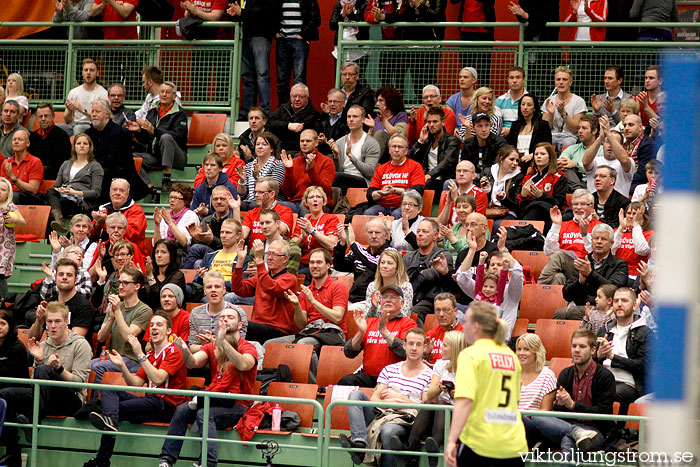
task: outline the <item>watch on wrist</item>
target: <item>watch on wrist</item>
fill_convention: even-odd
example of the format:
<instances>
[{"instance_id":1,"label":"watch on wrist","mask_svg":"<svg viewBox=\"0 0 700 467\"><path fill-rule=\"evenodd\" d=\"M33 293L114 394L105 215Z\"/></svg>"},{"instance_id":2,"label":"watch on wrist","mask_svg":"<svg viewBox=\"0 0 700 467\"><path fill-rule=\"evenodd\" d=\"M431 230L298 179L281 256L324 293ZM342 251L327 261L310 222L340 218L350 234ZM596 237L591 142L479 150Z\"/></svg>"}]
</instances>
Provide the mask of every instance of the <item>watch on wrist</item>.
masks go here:
<instances>
[{"instance_id":1,"label":"watch on wrist","mask_svg":"<svg viewBox=\"0 0 700 467\"><path fill-rule=\"evenodd\" d=\"M141 363L142 363L147 360L147 356L145 354L143 355L142 356L138 358L138 362Z\"/></svg>"},{"instance_id":2,"label":"watch on wrist","mask_svg":"<svg viewBox=\"0 0 700 467\"><path fill-rule=\"evenodd\" d=\"M317 231L314 227L314 230L313 228L309 235L312 237L317 233Z\"/></svg>"}]
</instances>

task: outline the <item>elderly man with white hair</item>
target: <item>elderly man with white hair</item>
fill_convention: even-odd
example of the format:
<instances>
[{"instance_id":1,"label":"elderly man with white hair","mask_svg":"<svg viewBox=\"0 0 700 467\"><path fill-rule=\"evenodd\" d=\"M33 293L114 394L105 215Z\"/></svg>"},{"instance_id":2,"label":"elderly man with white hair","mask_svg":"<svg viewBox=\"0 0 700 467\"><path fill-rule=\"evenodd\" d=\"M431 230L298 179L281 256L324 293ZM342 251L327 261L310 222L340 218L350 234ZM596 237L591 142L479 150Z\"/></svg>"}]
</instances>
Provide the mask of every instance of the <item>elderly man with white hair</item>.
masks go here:
<instances>
[{"instance_id":1,"label":"elderly man with white hair","mask_svg":"<svg viewBox=\"0 0 700 467\"><path fill-rule=\"evenodd\" d=\"M299 140L301 131L305 129L315 129L320 118L319 112L313 107L309 94L309 88L304 84L298 83L291 87L290 97L290 101L279 106L270 117L268 121L267 128L278 137L280 141L280 145L283 150L298 152L300 149Z\"/></svg>"},{"instance_id":2,"label":"elderly man with white hair","mask_svg":"<svg viewBox=\"0 0 700 467\"><path fill-rule=\"evenodd\" d=\"M563 296L567 301L574 302L567 307L557 310L554 315L554 319L568 319L581 320L585 314L585 303L594 303L598 288L606 284L612 284L619 287L627 285L628 279L628 266L625 261L611 254L611 250L614 238L614 231L609 225L600 223L594 227L591 234L592 252L585 258L575 258L574 263L574 272L569 275L567 282L563 289Z\"/></svg>"}]
</instances>

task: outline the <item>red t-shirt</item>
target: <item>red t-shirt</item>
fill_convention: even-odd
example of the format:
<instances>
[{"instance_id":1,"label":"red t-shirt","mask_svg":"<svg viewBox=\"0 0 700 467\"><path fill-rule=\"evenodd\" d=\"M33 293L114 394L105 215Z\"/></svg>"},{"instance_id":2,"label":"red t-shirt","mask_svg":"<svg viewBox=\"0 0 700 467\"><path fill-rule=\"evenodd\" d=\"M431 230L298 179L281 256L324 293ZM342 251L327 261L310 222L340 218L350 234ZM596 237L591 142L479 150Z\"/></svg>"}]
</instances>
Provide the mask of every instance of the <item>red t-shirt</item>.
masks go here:
<instances>
[{"instance_id":1,"label":"red t-shirt","mask_svg":"<svg viewBox=\"0 0 700 467\"><path fill-rule=\"evenodd\" d=\"M181 337L184 341L188 342L189 340L190 326L189 328L189 312L181 308L178 313L172 320L172 329L171 342L175 335L176 336ZM150 339L150 321L149 325L144 334L143 340L147 343Z\"/></svg>"},{"instance_id":2,"label":"red t-shirt","mask_svg":"<svg viewBox=\"0 0 700 467\"><path fill-rule=\"evenodd\" d=\"M648 256L641 256L636 253L634 247L632 235L633 234L632 230L627 230L622 233L621 243L616 252L615 256L627 262L630 276L636 276L638 273L638 269L639 261L648 261ZM648 241L654 233L653 230L644 230L643 234L648 243Z\"/></svg>"},{"instance_id":3,"label":"red t-shirt","mask_svg":"<svg viewBox=\"0 0 700 467\"><path fill-rule=\"evenodd\" d=\"M439 325L425 333L427 337L433 340L433 349L430 355L430 363L434 364L437 360L442 358L441 349L444 336L446 332ZM463 331L463 327L461 323L457 322L455 326L452 330Z\"/></svg>"},{"instance_id":4,"label":"red t-shirt","mask_svg":"<svg viewBox=\"0 0 700 467\"><path fill-rule=\"evenodd\" d=\"M311 214L307 214L305 217L310 220L311 224L318 233L325 235L338 235L337 227L339 220L336 215L327 213L322 213L321 217L315 220L310 218ZM321 248L321 246L313 236L309 235L301 242L300 246L302 253L301 264L309 264L309 256L310 252L317 248ZM301 237L301 227L297 222L292 237L296 236Z\"/></svg>"},{"instance_id":5,"label":"red t-shirt","mask_svg":"<svg viewBox=\"0 0 700 467\"><path fill-rule=\"evenodd\" d=\"M391 161L377 167L372 180L370 187L381 189L385 186L390 185L396 188L408 189L416 185L425 185L425 176L423 168L419 163L411 159L407 158L401 165L394 165ZM401 202L401 196L394 194L390 194L379 199L378 204L388 207L399 207Z\"/></svg>"},{"instance_id":6,"label":"red t-shirt","mask_svg":"<svg viewBox=\"0 0 700 467\"><path fill-rule=\"evenodd\" d=\"M222 172L228 174L229 180L234 186L238 187L239 179L236 169L238 167L244 167L246 163L239 158L234 156L229 160L229 161L225 163L222 169ZM203 163L194 181L194 188L196 188L205 181L206 177L204 171Z\"/></svg>"},{"instance_id":7,"label":"red t-shirt","mask_svg":"<svg viewBox=\"0 0 700 467\"><path fill-rule=\"evenodd\" d=\"M345 286L340 282L333 279L329 276L320 288L316 288L313 279L310 288L315 299L328 308L332 308L336 306L341 306L347 309L349 297L349 292ZM313 305L309 303L304 294L302 293L299 298L301 308L307 311L308 321L311 322L318 319L321 319L326 322L332 322L322 315ZM347 336L347 328L346 317L344 313L342 320L338 325Z\"/></svg>"},{"instance_id":8,"label":"red t-shirt","mask_svg":"<svg viewBox=\"0 0 700 467\"><path fill-rule=\"evenodd\" d=\"M147 387L152 388L183 389L187 389L186 385L187 369L182 356L182 352L176 347L172 343L168 343L166 347L157 355L153 349L146 354L148 361L157 369L167 371L168 375L164 382L156 386L149 380L143 367L138 368L136 376L148 382ZM165 401L175 406L179 405L186 400L186 396L167 394L157 394L158 397L162 397Z\"/></svg>"},{"instance_id":9,"label":"red t-shirt","mask_svg":"<svg viewBox=\"0 0 700 467\"><path fill-rule=\"evenodd\" d=\"M476 185L472 185L472 187L463 194L475 196L476 204L476 212L485 215L489 203L488 196L485 191ZM450 203L448 219L450 224L453 224L457 222L456 218L456 214L454 212L454 202Z\"/></svg>"},{"instance_id":10,"label":"red t-shirt","mask_svg":"<svg viewBox=\"0 0 700 467\"><path fill-rule=\"evenodd\" d=\"M229 0L192 0L195 6L196 6L205 12L209 13L214 10L221 10L225 11L228 7ZM230 39L233 29L229 28L216 28L216 39ZM220 22L223 18L219 20Z\"/></svg>"},{"instance_id":11,"label":"red t-shirt","mask_svg":"<svg viewBox=\"0 0 700 467\"><path fill-rule=\"evenodd\" d=\"M243 220L242 225L251 229L247 247L252 247L252 244L255 239L265 240L265 236L261 232L259 221L260 213L262 209L259 207L256 208L248 212ZM281 223L286 225L288 229L286 236L291 238L291 232L294 222L293 214L291 209L276 202L273 208L280 216Z\"/></svg>"},{"instance_id":12,"label":"red t-shirt","mask_svg":"<svg viewBox=\"0 0 700 467\"><path fill-rule=\"evenodd\" d=\"M117 3L121 5L127 4L134 5L134 8L126 19L122 18L116 10L109 4L105 5L102 16L103 18L103 22L131 22L136 21L136 7L139 3L139 0L113 0ZM138 39L138 32L136 26L132 27L104 27L103 30L105 39ZM102 0L95 0L94 4L99 5L103 4Z\"/></svg>"},{"instance_id":13,"label":"red t-shirt","mask_svg":"<svg viewBox=\"0 0 700 467\"><path fill-rule=\"evenodd\" d=\"M365 373L376 378L383 368L388 365L402 360L392 351L389 348L386 341L378 330L378 322L379 318L369 318L367 321L368 327L362 341L364 350L363 363L363 369ZM387 327L388 332L399 339L404 339L407 331L418 326L416 322L409 318L403 317L388 322Z\"/></svg>"},{"instance_id":14,"label":"red t-shirt","mask_svg":"<svg viewBox=\"0 0 700 467\"><path fill-rule=\"evenodd\" d=\"M250 355L254 357L256 363L249 370L242 372L238 370L231 363L231 371L225 372L220 372L218 366L218 362L215 356L215 349L214 342L207 343L200 349L207 354L208 358L211 376L211 384L205 388L207 391L220 392L224 392L236 394L252 394L253 388L257 373L257 351L254 346L244 339L240 338L238 341L238 352L244 355ZM250 407L253 401L241 401L236 402L246 407Z\"/></svg>"},{"instance_id":15,"label":"red t-shirt","mask_svg":"<svg viewBox=\"0 0 700 467\"><path fill-rule=\"evenodd\" d=\"M561 224L559 238L560 250L568 250L573 252L581 259L587 258L588 253L585 249L584 243L580 233L579 225L574 220L563 222ZM603 222L593 219L591 219L589 223L588 232L590 234L595 226Z\"/></svg>"},{"instance_id":16,"label":"red t-shirt","mask_svg":"<svg viewBox=\"0 0 700 467\"><path fill-rule=\"evenodd\" d=\"M34 180L43 181L43 177L44 169L43 164L40 159L28 153L19 164L13 156L5 160L10 162L13 174L20 180L24 182L28 182ZM2 162L0 169L0 176L7 178L7 174L5 164ZM12 188L14 192L19 191L19 189L15 184L11 182Z\"/></svg>"}]
</instances>

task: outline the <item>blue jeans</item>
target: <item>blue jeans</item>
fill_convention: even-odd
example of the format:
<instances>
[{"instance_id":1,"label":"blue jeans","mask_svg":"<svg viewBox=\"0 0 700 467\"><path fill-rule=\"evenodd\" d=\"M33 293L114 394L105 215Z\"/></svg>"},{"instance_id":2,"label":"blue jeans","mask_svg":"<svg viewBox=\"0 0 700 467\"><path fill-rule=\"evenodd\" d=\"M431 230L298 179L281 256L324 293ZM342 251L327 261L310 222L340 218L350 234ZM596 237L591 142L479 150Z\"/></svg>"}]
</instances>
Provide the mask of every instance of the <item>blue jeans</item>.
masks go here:
<instances>
[{"instance_id":1,"label":"blue jeans","mask_svg":"<svg viewBox=\"0 0 700 467\"><path fill-rule=\"evenodd\" d=\"M306 83L306 66L309 53L309 44L306 40L297 38L286 38L278 37L276 41L277 88L278 100L280 105L289 101L290 97L290 81L293 71L294 83Z\"/></svg>"},{"instance_id":2,"label":"blue jeans","mask_svg":"<svg viewBox=\"0 0 700 467\"><path fill-rule=\"evenodd\" d=\"M169 422L174 411L174 406L163 399L152 394L141 397L129 393L125 391L102 391L102 410L103 414L110 416L114 422L127 421L137 424L148 422ZM109 460L112 456L116 439L115 435L106 434L101 436L101 441L96 457L101 460Z\"/></svg>"},{"instance_id":3,"label":"blue jeans","mask_svg":"<svg viewBox=\"0 0 700 467\"><path fill-rule=\"evenodd\" d=\"M367 435L366 428L375 418L374 408L365 406L348 406L348 415L352 440L355 441L359 440L366 442ZM390 423L385 425L381 428L379 438L383 446L390 446L390 441L393 436L399 436L404 442L407 438L411 427ZM396 465L395 456L392 454L383 454L381 457L381 466L388 467ZM349 400L354 401L369 401L369 397L363 392L358 390L350 393Z\"/></svg>"},{"instance_id":4,"label":"blue jeans","mask_svg":"<svg viewBox=\"0 0 700 467\"><path fill-rule=\"evenodd\" d=\"M391 207L387 207L379 204L375 204L363 212L364 215L370 215L375 216L381 213L385 215L390 215L394 217L394 219L398 219L402 217L401 211L400 207L395 208Z\"/></svg>"},{"instance_id":5,"label":"blue jeans","mask_svg":"<svg viewBox=\"0 0 700 467\"><path fill-rule=\"evenodd\" d=\"M209 413L208 434L208 439L215 440L217 437L217 429L223 429L235 426L246 410L241 404L236 404L232 407L210 407ZM196 422L199 426L200 432L203 425L203 417L204 409L192 410L189 408L188 401L178 406L172 419L167 434L169 435L184 436L187 430L188 424ZM183 444L183 440L168 439L164 443L159 458L168 460L173 465L178 458ZM217 443L212 441L207 443L207 466L216 466L218 461L217 448Z\"/></svg>"},{"instance_id":6,"label":"blue jeans","mask_svg":"<svg viewBox=\"0 0 700 467\"><path fill-rule=\"evenodd\" d=\"M182 269L194 269L201 264L206 254L215 251L207 245L201 244L194 244L189 247L185 260L182 265Z\"/></svg>"},{"instance_id":7,"label":"blue jeans","mask_svg":"<svg viewBox=\"0 0 700 467\"><path fill-rule=\"evenodd\" d=\"M589 425L572 424L562 419L554 417L544 417L540 416L526 417L522 417L526 431L533 429L537 430L550 441L554 443L560 443L560 448L566 459L573 459L576 448L576 443L573 436L574 432L579 429L593 430L598 433L594 440L590 451L595 451L603 445L604 438L598 429Z\"/></svg>"},{"instance_id":8,"label":"blue jeans","mask_svg":"<svg viewBox=\"0 0 700 467\"><path fill-rule=\"evenodd\" d=\"M121 372L121 368L113 363L109 360L100 361L99 357L91 360L91 370L96 372L94 384L100 384L105 372ZM129 371L133 373L137 372L140 367L140 363L125 357L124 362L129 370Z\"/></svg>"},{"instance_id":9,"label":"blue jeans","mask_svg":"<svg viewBox=\"0 0 700 467\"><path fill-rule=\"evenodd\" d=\"M269 59L271 48L271 41L264 37L258 36L248 38L244 38L242 42L243 47L242 52L241 75L243 80L243 93L239 115L239 119L247 120L247 114L250 108L256 105L258 93L260 97L260 105L266 112L270 112L270 86Z\"/></svg>"}]
</instances>

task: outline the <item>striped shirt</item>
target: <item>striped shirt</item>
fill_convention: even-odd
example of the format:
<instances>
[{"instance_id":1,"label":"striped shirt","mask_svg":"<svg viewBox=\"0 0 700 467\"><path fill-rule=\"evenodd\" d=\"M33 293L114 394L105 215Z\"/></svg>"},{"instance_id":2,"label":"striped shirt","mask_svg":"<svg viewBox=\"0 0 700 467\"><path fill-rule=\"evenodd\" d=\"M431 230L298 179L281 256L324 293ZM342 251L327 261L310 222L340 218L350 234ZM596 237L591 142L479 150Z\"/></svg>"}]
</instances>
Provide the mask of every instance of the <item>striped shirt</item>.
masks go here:
<instances>
[{"instance_id":1,"label":"striped shirt","mask_svg":"<svg viewBox=\"0 0 700 467\"><path fill-rule=\"evenodd\" d=\"M424 370L418 375L411 378L403 376L401 372L401 368L404 362L400 362L388 365L382 369L377 379L377 384L385 384L390 388L400 392L403 395L409 398L413 403L421 403L422 392L427 391L431 381L433 372L430 367L424 364Z\"/></svg>"},{"instance_id":2,"label":"striped shirt","mask_svg":"<svg viewBox=\"0 0 700 467\"><path fill-rule=\"evenodd\" d=\"M285 174L285 168L283 164L280 160L271 156L259 171L258 178L263 177L272 177L278 182L280 187L282 186ZM254 192L257 181L253 174L254 165L259 161L256 158L246 164L244 168L246 176L245 183L247 189L246 196L246 201L254 201Z\"/></svg>"},{"instance_id":3,"label":"striped shirt","mask_svg":"<svg viewBox=\"0 0 700 467\"><path fill-rule=\"evenodd\" d=\"M503 119L503 128L510 128L513 122L517 121L518 115L518 110L522 96L518 100L513 100L510 90L496 99L495 106L500 109ZM526 89L523 93L527 93Z\"/></svg>"},{"instance_id":4,"label":"striped shirt","mask_svg":"<svg viewBox=\"0 0 700 467\"><path fill-rule=\"evenodd\" d=\"M190 314L189 321L190 331L188 345L200 344L196 336L200 333L210 332L215 336L217 335L220 312L214 315L210 314L208 310L209 304L203 304L193 309ZM244 338L247 331L248 321L246 312L241 307L232 304L228 302L224 302L224 309L236 309L240 316L243 325L240 331L240 336Z\"/></svg>"},{"instance_id":5,"label":"striped shirt","mask_svg":"<svg viewBox=\"0 0 700 467\"><path fill-rule=\"evenodd\" d=\"M300 35L303 22L302 17L300 2L299 0L283 0L282 7L282 19L280 25L280 36L283 38L295 38Z\"/></svg>"},{"instance_id":6,"label":"striped shirt","mask_svg":"<svg viewBox=\"0 0 700 467\"><path fill-rule=\"evenodd\" d=\"M537 378L527 385L521 387L521 392L518 407L521 410L540 410L543 398L557 388L557 379L553 371L544 366Z\"/></svg>"}]
</instances>

